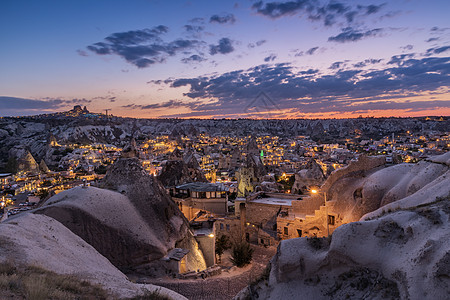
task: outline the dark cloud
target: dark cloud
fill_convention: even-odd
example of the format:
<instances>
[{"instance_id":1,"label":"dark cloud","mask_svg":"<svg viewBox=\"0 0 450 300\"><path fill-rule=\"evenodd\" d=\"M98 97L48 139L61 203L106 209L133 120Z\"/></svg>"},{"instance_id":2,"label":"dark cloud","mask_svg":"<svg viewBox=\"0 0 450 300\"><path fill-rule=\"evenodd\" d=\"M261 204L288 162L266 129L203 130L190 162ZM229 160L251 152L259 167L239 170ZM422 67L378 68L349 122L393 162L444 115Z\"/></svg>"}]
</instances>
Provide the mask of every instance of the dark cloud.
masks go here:
<instances>
[{"instance_id":1,"label":"dark cloud","mask_svg":"<svg viewBox=\"0 0 450 300\"><path fill-rule=\"evenodd\" d=\"M52 98L36 99L18 98L16 97L0 96L0 115L3 116L11 115L9 116L25 115L45 113L52 112L74 105L80 105L87 104L92 102L92 100L81 98L83 99L58 99Z\"/></svg>"},{"instance_id":2,"label":"dark cloud","mask_svg":"<svg viewBox=\"0 0 450 300\"><path fill-rule=\"evenodd\" d=\"M27 109L57 109L64 105L64 101L59 99L47 100L40 100L21 98L12 97L0 96L0 110Z\"/></svg>"},{"instance_id":3,"label":"dark cloud","mask_svg":"<svg viewBox=\"0 0 450 300\"><path fill-rule=\"evenodd\" d=\"M298 49L293 50L292 52L296 53L295 54L294 56L296 57L300 57L306 55L312 55L320 48L318 47L313 47L311 48L306 51L298 51Z\"/></svg>"},{"instance_id":4,"label":"dark cloud","mask_svg":"<svg viewBox=\"0 0 450 300\"><path fill-rule=\"evenodd\" d=\"M432 42L437 41L441 38L433 37L435 38L430 38L425 41L426 42Z\"/></svg>"},{"instance_id":5,"label":"dark cloud","mask_svg":"<svg viewBox=\"0 0 450 300\"><path fill-rule=\"evenodd\" d=\"M198 55L194 54L194 55L189 56L191 57L183 58L182 61L184 63L201 62L207 60L202 56Z\"/></svg>"},{"instance_id":6,"label":"dark cloud","mask_svg":"<svg viewBox=\"0 0 450 300\"><path fill-rule=\"evenodd\" d=\"M265 40L260 40L255 43L250 43L248 44L248 48L253 48L258 47L262 45L268 41Z\"/></svg>"},{"instance_id":7,"label":"dark cloud","mask_svg":"<svg viewBox=\"0 0 450 300\"><path fill-rule=\"evenodd\" d=\"M346 111L351 111L359 109L386 109L390 107L397 109L414 109L418 107L422 109L434 107L447 107L450 101L422 102L399 102L391 100L423 95L431 93L444 93L439 89L447 89L450 84L450 57L427 57L419 59L414 59L406 56L397 56L397 63L383 69L365 71L358 68L349 70L335 69L332 74L322 74L315 70L297 72L290 64L261 65L245 70L239 70L218 75L191 78L171 79L164 81L172 87L189 87L189 91L183 95L196 100L209 100L205 103L196 105L191 115L202 115L235 114L240 112L262 92L266 94L282 109L290 109L297 112ZM369 59L367 63L376 63L380 61Z\"/></svg>"},{"instance_id":8,"label":"dark cloud","mask_svg":"<svg viewBox=\"0 0 450 300\"><path fill-rule=\"evenodd\" d=\"M405 54L392 56L390 62L389 60L388 64L395 64L399 65L403 64L403 62L407 59L413 58L416 55L413 53L408 53L410 54Z\"/></svg>"},{"instance_id":9,"label":"dark cloud","mask_svg":"<svg viewBox=\"0 0 450 300\"><path fill-rule=\"evenodd\" d=\"M203 24L205 23L205 19L200 17L195 17L197 18L190 19L188 22L195 24Z\"/></svg>"},{"instance_id":10,"label":"dark cloud","mask_svg":"<svg viewBox=\"0 0 450 300\"><path fill-rule=\"evenodd\" d=\"M330 65L329 69L335 70L338 69L339 69L346 63L342 61L337 61L339 62L335 62Z\"/></svg>"},{"instance_id":11,"label":"dark cloud","mask_svg":"<svg viewBox=\"0 0 450 300\"><path fill-rule=\"evenodd\" d=\"M164 62L168 56L172 56L184 51L195 49L203 43L197 40L179 39L169 42L163 42L161 36L168 31L168 27L161 25L151 29L147 29L124 32L119 33L115 33L105 38L105 42L101 42L95 43L87 47L87 49L99 55L110 55L114 54L123 58L128 62L133 64L139 68L143 68L158 63Z\"/></svg>"},{"instance_id":12,"label":"dark cloud","mask_svg":"<svg viewBox=\"0 0 450 300\"><path fill-rule=\"evenodd\" d=\"M273 61L278 57L274 54L272 54L264 58L265 63L266 62L270 62Z\"/></svg>"},{"instance_id":13,"label":"dark cloud","mask_svg":"<svg viewBox=\"0 0 450 300\"><path fill-rule=\"evenodd\" d=\"M383 60L381 59L367 59L365 60L354 64L352 65L356 68L361 68L366 66L370 64L376 64L381 62Z\"/></svg>"},{"instance_id":14,"label":"dark cloud","mask_svg":"<svg viewBox=\"0 0 450 300\"><path fill-rule=\"evenodd\" d=\"M181 107L194 108L199 103L197 102L185 102L178 100L170 100L165 102L147 105L141 105L131 104L123 106L122 105L123 108L134 109L150 110L157 109L178 108Z\"/></svg>"},{"instance_id":15,"label":"dark cloud","mask_svg":"<svg viewBox=\"0 0 450 300\"><path fill-rule=\"evenodd\" d=\"M442 53L450 50L450 46L444 46L440 47L436 47L427 49L426 54L428 56L434 54L440 54Z\"/></svg>"},{"instance_id":16,"label":"dark cloud","mask_svg":"<svg viewBox=\"0 0 450 300\"><path fill-rule=\"evenodd\" d=\"M320 48L318 47L315 47L311 48L308 50L306 52L307 55L312 55Z\"/></svg>"},{"instance_id":17,"label":"dark cloud","mask_svg":"<svg viewBox=\"0 0 450 300\"><path fill-rule=\"evenodd\" d=\"M183 26L185 30L189 33L198 33L204 30L204 26L191 25L189 24L184 26Z\"/></svg>"},{"instance_id":18,"label":"dark cloud","mask_svg":"<svg viewBox=\"0 0 450 300\"><path fill-rule=\"evenodd\" d=\"M384 30L380 28L365 31L361 32L360 30L350 27L345 27L347 28L343 28L341 33L336 36L329 37L328 40L329 41L342 43L359 41L360 40L367 37L377 36L379 34Z\"/></svg>"},{"instance_id":19,"label":"dark cloud","mask_svg":"<svg viewBox=\"0 0 450 300\"><path fill-rule=\"evenodd\" d=\"M211 16L209 22L212 23L225 24L229 23L230 24L234 24L236 20L234 15L233 14L217 15L218 14Z\"/></svg>"},{"instance_id":20,"label":"dark cloud","mask_svg":"<svg viewBox=\"0 0 450 300\"><path fill-rule=\"evenodd\" d=\"M414 47L415 46L408 44L410 45L406 45L399 48L403 50L406 51L411 51Z\"/></svg>"},{"instance_id":21,"label":"dark cloud","mask_svg":"<svg viewBox=\"0 0 450 300\"><path fill-rule=\"evenodd\" d=\"M366 15L374 14L378 12L382 9L382 7L386 5L386 3L379 5L372 5L364 6L358 5L358 8L364 10Z\"/></svg>"},{"instance_id":22,"label":"dark cloud","mask_svg":"<svg viewBox=\"0 0 450 300\"><path fill-rule=\"evenodd\" d=\"M325 26L331 26L339 21L346 23L352 23L357 16L363 18L366 16L377 13L380 11L385 4L377 5L372 4L367 6L361 5L351 6L342 2L334 1L329 2L326 4L322 4L321 1L313 0L295 0L297 1L274 2L270 2L258 1L251 6L259 14L274 19L287 16L297 15L306 16L306 18L312 21L319 21L323 22Z\"/></svg>"},{"instance_id":23,"label":"dark cloud","mask_svg":"<svg viewBox=\"0 0 450 300\"><path fill-rule=\"evenodd\" d=\"M210 49L209 53L212 55L218 54L218 53L222 54L226 54L230 53L234 51L234 48L232 44L232 40L231 40L228 38L223 38L221 39L220 39L218 44L216 45L210 45Z\"/></svg>"}]
</instances>

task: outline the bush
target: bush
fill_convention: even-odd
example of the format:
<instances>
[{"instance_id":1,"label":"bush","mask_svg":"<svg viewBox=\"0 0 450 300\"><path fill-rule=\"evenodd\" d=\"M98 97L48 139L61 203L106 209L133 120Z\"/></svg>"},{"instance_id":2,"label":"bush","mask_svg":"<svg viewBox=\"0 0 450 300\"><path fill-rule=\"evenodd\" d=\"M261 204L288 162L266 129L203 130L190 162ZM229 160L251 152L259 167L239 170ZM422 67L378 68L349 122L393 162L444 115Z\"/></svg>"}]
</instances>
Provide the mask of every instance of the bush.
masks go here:
<instances>
[{"instance_id":1,"label":"bush","mask_svg":"<svg viewBox=\"0 0 450 300\"><path fill-rule=\"evenodd\" d=\"M253 251L254 251L251 247L249 243L242 241L233 245L232 250L232 254L230 259L234 265L235 265L240 268L243 267L251 262L252 258Z\"/></svg>"},{"instance_id":2,"label":"bush","mask_svg":"<svg viewBox=\"0 0 450 300\"><path fill-rule=\"evenodd\" d=\"M229 242L230 243L228 236L224 235L220 235L216 240L215 245L215 252L219 257L219 262L221 262L221 256L223 255L224 251L230 248Z\"/></svg>"}]
</instances>

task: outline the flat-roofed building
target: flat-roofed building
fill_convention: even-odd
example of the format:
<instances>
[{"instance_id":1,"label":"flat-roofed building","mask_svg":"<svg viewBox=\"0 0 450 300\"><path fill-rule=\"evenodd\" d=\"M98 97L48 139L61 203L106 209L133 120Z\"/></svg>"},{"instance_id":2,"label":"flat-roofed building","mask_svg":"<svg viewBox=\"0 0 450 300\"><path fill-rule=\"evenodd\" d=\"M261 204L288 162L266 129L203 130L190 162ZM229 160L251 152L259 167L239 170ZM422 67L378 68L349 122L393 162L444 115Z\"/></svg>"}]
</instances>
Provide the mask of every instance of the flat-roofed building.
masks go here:
<instances>
[{"instance_id":1,"label":"flat-roofed building","mask_svg":"<svg viewBox=\"0 0 450 300\"><path fill-rule=\"evenodd\" d=\"M223 184L215 183L194 182L177 186L174 188L170 189L170 194L180 209L188 220L192 220L197 215L199 211L203 210L222 217L228 213L228 204L227 206L229 188Z\"/></svg>"}]
</instances>

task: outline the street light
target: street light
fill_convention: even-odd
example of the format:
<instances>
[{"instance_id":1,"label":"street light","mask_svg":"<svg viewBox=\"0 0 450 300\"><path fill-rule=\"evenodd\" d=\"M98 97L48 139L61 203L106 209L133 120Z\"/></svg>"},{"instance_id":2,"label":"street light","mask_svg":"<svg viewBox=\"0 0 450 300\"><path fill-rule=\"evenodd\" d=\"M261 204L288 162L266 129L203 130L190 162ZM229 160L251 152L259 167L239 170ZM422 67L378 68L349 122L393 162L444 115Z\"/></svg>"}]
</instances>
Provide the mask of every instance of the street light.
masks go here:
<instances>
[{"instance_id":1,"label":"street light","mask_svg":"<svg viewBox=\"0 0 450 300\"><path fill-rule=\"evenodd\" d=\"M322 192L322 193L324 196L324 201L326 216L327 231L327 235L329 238L329 221L328 212L328 208L326 204L327 200L327 196L326 192ZM311 189L311 193L314 194L320 194L320 192L316 189Z\"/></svg>"}]
</instances>

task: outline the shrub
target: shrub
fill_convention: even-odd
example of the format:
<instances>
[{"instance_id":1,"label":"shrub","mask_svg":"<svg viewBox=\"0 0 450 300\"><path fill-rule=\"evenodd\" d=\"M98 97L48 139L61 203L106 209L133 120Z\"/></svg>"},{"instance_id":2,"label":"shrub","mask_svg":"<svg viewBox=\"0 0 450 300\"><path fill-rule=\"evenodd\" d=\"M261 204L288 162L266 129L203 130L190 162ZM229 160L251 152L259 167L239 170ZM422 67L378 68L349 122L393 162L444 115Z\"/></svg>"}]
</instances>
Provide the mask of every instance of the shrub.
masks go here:
<instances>
[{"instance_id":1,"label":"shrub","mask_svg":"<svg viewBox=\"0 0 450 300\"><path fill-rule=\"evenodd\" d=\"M230 243L228 236L224 235L222 235L216 239L215 248L215 252L219 257L219 261L221 261L221 256L223 255L224 251L230 248L229 242Z\"/></svg>"},{"instance_id":2,"label":"shrub","mask_svg":"<svg viewBox=\"0 0 450 300\"><path fill-rule=\"evenodd\" d=\"M252 258L253 251L254 251L251 247L249 243L242 241L233 245L232 250L232 254L230 259L234 265L235 265L240 268L243 267L251 262Z\"/></svg>"}]
</instances>

